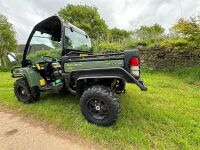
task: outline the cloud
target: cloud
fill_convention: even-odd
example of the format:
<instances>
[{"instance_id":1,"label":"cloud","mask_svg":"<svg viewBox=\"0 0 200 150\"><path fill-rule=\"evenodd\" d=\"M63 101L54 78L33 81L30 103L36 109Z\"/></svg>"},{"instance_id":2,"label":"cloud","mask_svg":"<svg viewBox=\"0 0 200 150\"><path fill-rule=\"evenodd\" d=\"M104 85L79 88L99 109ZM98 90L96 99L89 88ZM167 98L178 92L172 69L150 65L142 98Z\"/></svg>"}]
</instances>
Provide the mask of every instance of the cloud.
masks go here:
<instances>
[{"instance_id":1,"label":"cloud","mask_svg":"<svg viewBox=\"0 0 200 150\"><path fill-rule=\"evenodd\" d=\"M95 6L97 7L102 17L106 22L110 28L115 27L124 29L133 30L138 27L142 25L151 25L155 23L159 23L160 24L167 29L181 17L187 18L193 15L198 14L200 15L200 0L193 1L189 0L128 0L92 0L67 0L27 0L0 0L0 13L7 16L8 20L12 23L17 33L17 38L19 43L25 43L31 31L35 24L44 19L52 15L56 14L59 9L65 7L68 3L77 4L85 4Z\"/></svg>"}]
</instances>

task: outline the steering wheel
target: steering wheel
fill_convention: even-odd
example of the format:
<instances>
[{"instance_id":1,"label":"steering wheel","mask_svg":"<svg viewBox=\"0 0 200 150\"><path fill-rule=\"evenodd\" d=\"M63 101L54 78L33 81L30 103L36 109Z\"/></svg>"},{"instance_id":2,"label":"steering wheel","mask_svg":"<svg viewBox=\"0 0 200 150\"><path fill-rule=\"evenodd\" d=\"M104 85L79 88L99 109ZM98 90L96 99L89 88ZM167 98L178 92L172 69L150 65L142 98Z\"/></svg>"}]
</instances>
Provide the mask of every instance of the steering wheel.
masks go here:
<instances>
[{"instance_id":1,"label":"steering wheel","mask_svg":"<svg viewBox=\"0 0 200 150\"><path fill-rule=\"evenodd\" d=\"M49 62L56 61L56 59L50 56L44 55L42 57L41 55L41 60L46 61L44 62Z\"/></svg>"}]
</instances>

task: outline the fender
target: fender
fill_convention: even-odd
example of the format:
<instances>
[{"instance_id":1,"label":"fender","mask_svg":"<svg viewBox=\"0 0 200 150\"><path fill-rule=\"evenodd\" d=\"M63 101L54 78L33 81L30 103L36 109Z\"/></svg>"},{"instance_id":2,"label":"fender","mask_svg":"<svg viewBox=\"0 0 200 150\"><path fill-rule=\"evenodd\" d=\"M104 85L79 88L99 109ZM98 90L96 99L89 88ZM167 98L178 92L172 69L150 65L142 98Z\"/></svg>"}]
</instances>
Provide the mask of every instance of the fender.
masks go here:
<instances>
[{"instance_id":1,"label":"fender","mask_svg":"<svg viewBox=\"0 0 200 150\"><path fill-rule=\"evenodd\" d=\"M90 69L86 69L72 72L72 77L76 79L78 81L76 82L86 79L91 79L100 78L98 79L104 78L102 79L115 78L120 79L128 83L135 83L142 91L146 91L147 89L147 88L141 79L137 79L137 78L133 76L124 69L120 67L110 68L111 67L107 68L99 68L93 69L95 68Z\"/></svg>"},{"instance_id":2,"label":"fender","mask_svg":"<svg viewBox=\"0 0 200 150\"><path fill-rule=\"evenodd\" d=\"M40 87L39 81L41 77L39 73L36 72L33 68L27 67L22 68L18 67L17 68L13 68L11 71L13 79L14 78L25 78L29 87L31 88L32 87L37 87L41 88Z\"/></svg>"}]
</instances>

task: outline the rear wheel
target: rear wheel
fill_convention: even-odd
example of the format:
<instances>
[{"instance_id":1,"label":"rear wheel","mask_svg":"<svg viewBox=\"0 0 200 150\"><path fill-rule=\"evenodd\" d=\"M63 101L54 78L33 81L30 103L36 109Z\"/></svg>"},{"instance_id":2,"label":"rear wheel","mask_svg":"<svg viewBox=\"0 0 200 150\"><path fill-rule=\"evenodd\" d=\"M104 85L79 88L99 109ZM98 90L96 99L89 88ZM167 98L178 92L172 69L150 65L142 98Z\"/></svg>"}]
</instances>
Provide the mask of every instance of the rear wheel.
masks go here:
<instances>
[{"instance_id":1,"label":"rear wheel","mask_svg":"<svg viewBox=\"0 0 200 150\"><path fill-rule=\"evenodd\" d=\"M29 90L25 81L25 79L21 78L19 79L17 79L14 84L14 92L18 100L24 103L30 103L34 102L38 100L40 96L40 93L39 92L34 90L34 95L32 95L29 91Z\"/></svg>"},{"instance_id":2,"label":"rear wheel","mask_svg":"<svg viewBox=\"0 0 200 150\"><path fill-rule=\"evenodd\" d=\"M90 88L89 88L85 91L81 97L80 102L81 109L82 113L89 122L102 126L108 126L114 124L120 112L119 96L115 93L111 92L111 91L108 87L102 86L94 86Z\"/></svg>"}]
</instances>

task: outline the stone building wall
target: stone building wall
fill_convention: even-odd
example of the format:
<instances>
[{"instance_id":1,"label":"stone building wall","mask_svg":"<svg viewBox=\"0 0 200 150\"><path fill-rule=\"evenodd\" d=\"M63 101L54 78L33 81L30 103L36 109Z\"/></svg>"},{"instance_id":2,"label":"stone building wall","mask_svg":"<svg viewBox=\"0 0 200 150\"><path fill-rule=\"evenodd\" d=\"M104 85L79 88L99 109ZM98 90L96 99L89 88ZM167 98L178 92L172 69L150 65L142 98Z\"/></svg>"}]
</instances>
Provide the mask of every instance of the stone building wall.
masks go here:
<instances>
[{"instance_id":1,"label":"stone building wall","mask_svg":"<svg viewBox=\"0 0 200 150\"><path fill-rule=\"evenodd\" d=\"M171 50L164 48L148 48L150 49L140 50L141 58L141 63L142 67L153 68L151 69L160 70L167 70L176 67L187 67L195 65L200 64L200 49L198 53L196 53L185 51Z\"/></svg>"}]
</instances>

